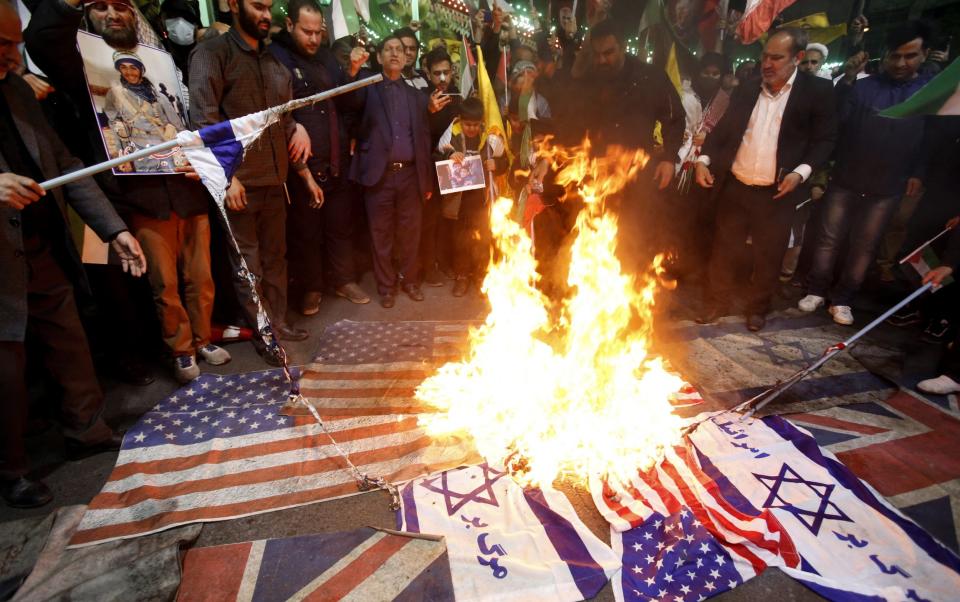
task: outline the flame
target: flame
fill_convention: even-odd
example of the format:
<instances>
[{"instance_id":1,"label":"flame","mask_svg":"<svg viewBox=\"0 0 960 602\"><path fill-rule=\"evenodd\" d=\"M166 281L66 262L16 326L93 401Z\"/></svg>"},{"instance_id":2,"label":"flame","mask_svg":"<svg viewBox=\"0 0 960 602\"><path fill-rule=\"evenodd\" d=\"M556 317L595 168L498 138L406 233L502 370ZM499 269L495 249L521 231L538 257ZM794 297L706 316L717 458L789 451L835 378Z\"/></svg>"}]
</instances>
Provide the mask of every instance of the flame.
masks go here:
<instances>
[{"instance_id":1,"label":"flame","mask_svg":"<svg viewBox=\"0 0 960 602\"><path fill-rule=\"evenodd\" d=\"M482 287L491 308L483 325L472 331L464 360L447 363L417 388L417 398L441 410L426 419L427 430L435 435L463 431L472 436L478 450L487 460L508 467L519 481L530 484L549 483L560 477L585 482L592 476L621 478L652 465L666 447L677 442L682 424L672 413L668 398L682 387L682 380L665 370L661 360L649 354L659 261L639 279L624 274L616 254L617 224L612 212L605 211L605 200L623 189L648 160L646 154L614 148L598 159L591 157L589 142L572 149L551 146L549 140L540 152L557 171L557 182L584 201L576 222L564 298L551 302L537 286L539 280L530 237L511 217L512 200L500 197L491 208L491 229L496 250Z\"/></svg>"}]
</instances>

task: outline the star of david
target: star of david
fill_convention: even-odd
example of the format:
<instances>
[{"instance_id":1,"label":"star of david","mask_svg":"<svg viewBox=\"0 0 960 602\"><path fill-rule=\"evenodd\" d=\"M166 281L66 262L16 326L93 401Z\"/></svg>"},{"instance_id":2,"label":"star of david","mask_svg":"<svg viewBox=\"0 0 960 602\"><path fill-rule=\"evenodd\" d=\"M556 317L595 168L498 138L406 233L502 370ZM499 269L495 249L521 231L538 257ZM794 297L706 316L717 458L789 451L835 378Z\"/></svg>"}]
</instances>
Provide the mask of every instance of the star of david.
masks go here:
<instances>
[{"instance_id":1,"label":"star of david","mask_svg":"<svg viewBox=\"0 0 960 602\"><path fill-rule=\"evenodd\" d=\"M760 344L751 346L750 349L763 354L775 365L780 366L802 366L817 359L819 355L811 354L804 346L801 341L782 341L762 336L757 338ZM797 359L789 359L785 357L783 348L789 348L799 351L800 357Z\"/></svg>"},{"instance_id":2,"label":"star of david","mask_svg":"<svg viewBox=\"0 0 960 602\"><path fill-rule=\"evenodd\" d=\"M829 500L835 485L808 481L804 479L788 465L784 463L777 475L761 475L753 473L756 478L771 492L763 504L763 508L779 508L791 513L815 535L817 535L824 520L833 520L853 522L838 506ZM819 507L814 511L796 506L781 496L781 487L786 484L793 484L807 487L819 501Z\"/></svg>"},{"instance_id":3,"label":"star of david","mask_svg":"<svg viewBox=\"0 0 960 602\"><path fill-rule=\"evenodd\" d=\"M431 491L443 495L448 515L451 516L470 502L491 505L498 508L498 503L493 490L494 483L506 474L489 467L486 463L479 466L483 472L483 483L467 493L455 492L449 488L447 475L449 471L444 471L438 476L426 480L420 485ZM439 487L434 484L439 480L441 484Z\"/></svg>"}]
</instances>

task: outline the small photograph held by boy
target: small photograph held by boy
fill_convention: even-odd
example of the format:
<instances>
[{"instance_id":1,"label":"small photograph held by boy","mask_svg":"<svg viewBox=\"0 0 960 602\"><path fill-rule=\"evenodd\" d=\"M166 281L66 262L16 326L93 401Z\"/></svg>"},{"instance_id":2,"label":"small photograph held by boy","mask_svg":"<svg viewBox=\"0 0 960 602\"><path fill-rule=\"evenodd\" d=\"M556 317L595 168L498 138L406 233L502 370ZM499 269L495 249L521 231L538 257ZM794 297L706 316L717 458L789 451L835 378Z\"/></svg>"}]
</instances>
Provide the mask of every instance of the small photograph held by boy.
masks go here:
<instances>
[{"instance_id":1,"label":"small photograph held by boy","mask_svg":"<svg viewBox=\"0 0 960 602\"><path fill-rule=\"evenodd\" d=\"M488 196L483 182L491 183L492 178L484 178L484 172L500 175L507 170L504 140L500 136L485 131L483 105L477 98L468 98L459 106L459 114L440 138L437 151L447 159L438 163L438 177L441 189L441 212L447 226L440 229L446 238L441 245L449 251L456 280L452 291L454 296L461 297L467 293L472 281L477 289L489 259L490 236L486 208ZM475 182L479 175L480 187L458 181L461 177L468 182ZM458 192L445 193L453 188Z\"/></svg>"}]
</instances>

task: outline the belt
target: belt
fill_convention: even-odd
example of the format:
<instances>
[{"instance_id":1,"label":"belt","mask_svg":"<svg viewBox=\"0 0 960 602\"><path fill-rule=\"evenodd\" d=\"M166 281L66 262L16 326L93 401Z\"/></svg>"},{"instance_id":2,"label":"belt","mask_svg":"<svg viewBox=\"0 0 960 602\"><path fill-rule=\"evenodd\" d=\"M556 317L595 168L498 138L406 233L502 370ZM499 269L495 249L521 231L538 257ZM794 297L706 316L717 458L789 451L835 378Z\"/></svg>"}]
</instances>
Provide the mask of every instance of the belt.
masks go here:
<instances>
[{"instance_id":1,"label":"belt","mask_svg":"<svg viewBox=\"0 0 960 602\"><path fill-rule=\"evenodd\" d=\"M387 169L392 172L398 172L405 168L413 166L413 162L405 161L407 162L391 162L387 163Z\"/></svg>"}]
</instances>

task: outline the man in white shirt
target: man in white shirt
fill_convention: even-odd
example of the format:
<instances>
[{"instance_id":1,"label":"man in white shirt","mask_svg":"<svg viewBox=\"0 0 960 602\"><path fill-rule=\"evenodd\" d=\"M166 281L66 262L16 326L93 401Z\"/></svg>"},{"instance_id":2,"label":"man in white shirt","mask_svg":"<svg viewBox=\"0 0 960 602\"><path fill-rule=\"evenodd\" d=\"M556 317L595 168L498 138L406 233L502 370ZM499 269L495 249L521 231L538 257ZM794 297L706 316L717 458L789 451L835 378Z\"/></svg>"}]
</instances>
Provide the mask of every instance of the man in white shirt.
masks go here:
<instances>
[{"instance_id":1,"label":"man in white shirt","mask_svg":"<svg viewBox=\"0 0 960 602\"><path fill-rule=\"evenodd\" d=\"M801 30L786 28L775 31L767 40L761 59L761 81L749 80L737 88L723 117L706 141L696 169L696 181L707 189L718 183L716 233L709 267L710 276L701 323L711 323L728 313L730 300L742 295L749 329L754 332L763 328L771 297L777 285L781 261L788 241L791 222L798 199L798 186L808 179L813 169L825 163L832 152L837 130L833 89L828 81L797 71L806 49L806 36ZM737 282L743 242L751 238L752 274L748 281Z\"/></svg>"}]
</instances>

